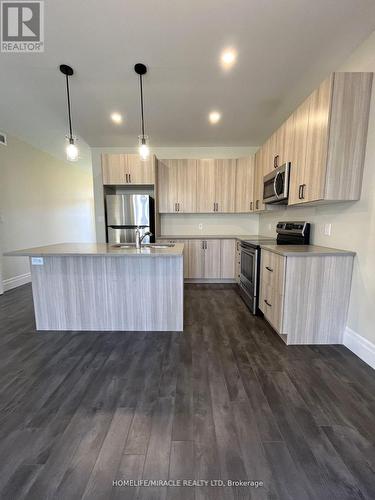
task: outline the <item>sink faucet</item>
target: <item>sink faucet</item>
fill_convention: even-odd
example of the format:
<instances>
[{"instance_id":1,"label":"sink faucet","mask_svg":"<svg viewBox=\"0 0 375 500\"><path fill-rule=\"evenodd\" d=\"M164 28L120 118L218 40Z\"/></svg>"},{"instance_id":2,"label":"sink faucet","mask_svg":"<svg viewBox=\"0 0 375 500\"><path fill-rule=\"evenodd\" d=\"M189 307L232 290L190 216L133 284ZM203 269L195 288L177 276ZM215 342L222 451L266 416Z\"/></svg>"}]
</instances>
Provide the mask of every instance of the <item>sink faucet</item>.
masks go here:
<instances>
[{"instance_id":1,"label":"sink faucet","mask_svg":"<svg viewBox=\"0 0 375 500\"><path fill-rule=\"evenodd\" d=\"M136 248L139 249L141 248L143 239L147 236L152 236L152 233L148 231L146 232L141 236L139 227L137 227L136 230Z\"/></svg>"}]
</instances>

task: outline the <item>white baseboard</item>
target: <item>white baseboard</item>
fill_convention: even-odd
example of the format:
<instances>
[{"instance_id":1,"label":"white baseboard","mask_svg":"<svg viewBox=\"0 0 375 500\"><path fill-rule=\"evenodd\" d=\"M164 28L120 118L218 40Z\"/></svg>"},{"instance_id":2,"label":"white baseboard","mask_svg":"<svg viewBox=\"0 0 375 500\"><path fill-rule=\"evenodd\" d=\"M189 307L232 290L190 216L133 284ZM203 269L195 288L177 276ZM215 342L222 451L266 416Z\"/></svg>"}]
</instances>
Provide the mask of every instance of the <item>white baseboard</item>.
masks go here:
<instances>
[{"instance_id":1,"label":"white baseboard","mask_svg":"<svg viewBox=\"0 0 375 500\"><path fill-rule=\"evenodd\" d=\"M31 280L31 275L30 273L26 273L21 275L15 276L11 278L3 280L3 284L4 292L20 286L30 282Z\"/></svg>"},{"instance_id":2,"label":"white baseboard","mask_svg":"<svg viewBox=\"0 0 375 500\"><path fill-rule=\"evenodd\" d=\"M354 353L361 359L373 368L375 368L375 344L368 340L363 337L348 327L346 327L344 334L343 343L346 347Z\"/></svg>"}]
</instances>

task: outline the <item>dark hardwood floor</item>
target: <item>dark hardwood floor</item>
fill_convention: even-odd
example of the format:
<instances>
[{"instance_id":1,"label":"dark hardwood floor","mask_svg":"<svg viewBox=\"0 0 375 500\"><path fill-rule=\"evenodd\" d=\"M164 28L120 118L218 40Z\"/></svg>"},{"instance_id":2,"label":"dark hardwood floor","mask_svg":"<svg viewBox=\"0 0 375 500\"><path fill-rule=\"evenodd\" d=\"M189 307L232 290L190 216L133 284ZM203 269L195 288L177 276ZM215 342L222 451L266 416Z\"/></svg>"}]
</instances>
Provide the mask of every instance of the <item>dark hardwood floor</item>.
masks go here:
<instances>
[{"instance_id":1,"label":"dark hardwood floor","mask_svg":"<svg viewBox=\"0 0 375 500\"><path fill-rule=\"evenodd\" d=\"M339 499L374 499L375 378L372 370L343 346L286 346L262 319L252 317L233 288L220 286L188 286L185 290L185 333L63 333L35 332L30 285L10 291L0 298L0 499L197 499ZM113 487L111 482L143 479L247 480L262 481L265 485L257 488L220 486L172 487Z\"/></svg>"}]
</instances>

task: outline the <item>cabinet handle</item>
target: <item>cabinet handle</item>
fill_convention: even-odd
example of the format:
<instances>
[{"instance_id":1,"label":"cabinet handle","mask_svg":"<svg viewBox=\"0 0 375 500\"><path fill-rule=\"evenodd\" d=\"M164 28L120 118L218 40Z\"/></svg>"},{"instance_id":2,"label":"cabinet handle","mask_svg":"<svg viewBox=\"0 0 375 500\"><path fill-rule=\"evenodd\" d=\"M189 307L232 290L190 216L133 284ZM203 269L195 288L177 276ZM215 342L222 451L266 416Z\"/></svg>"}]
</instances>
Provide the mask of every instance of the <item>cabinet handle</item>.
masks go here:
<instances>
[{"instance_id":1,"label":"cabinet handle","mask_svg":"<svg viewBox=\"0 0 375 500\"><path fill-rule=\"evenodd\" d=\"M301 194L302 192L301 199L303 199L305 198L305 190L306 184L302 184L301 188L302 186Z\"/></svg>"},{"instance_id":2,"label":"cabinet handle","mask_svg":"<svg viewBox=\"0 0 375 500\"><path fill-rule=\"evenodd\" d=\"M253 203L251 200L250 205L250 211L254 210L253 209Z\"/></svg>"},{"instance_id":3,"label":"cabinet handle","mask_svg":"<svg viewBox=\"0 0 375 500\"><path fill-rule=\"evenodd\" d=\"M131 183L131 174L129 174L129 183Z\"/></svg>"},{"instance_id":4,"label":"cabinet handle","mask_svg":"<svg viewBox=\"0 0 375 500\"><path fill-rule=\"evenodd\" d=\"M272 304L269 303L267 299L264 299L264 303L265 302L267 306L272 307Z\"/></svg>"},{"instance_id":5,"label":"cabinet handle","mask_svg":"<svg viewBox=\"0 0 375 500\"><path fill-rule=\"evenodd\" d=\"M178 208L178 212L180 212L180 203L178 203L177 206Z\"/></svg>"},{"instance_id":6,"label":"cabinet handle","mask_svg":"<svg viewBox=\"0 0 375 500\"><path fill-rule=\"evenodd\" d=\"M259 200L256 200L256 209L260 208L259 207Z\"/></svg>"},{"instance_id":7,"label":"cabinet handle","mask_svg":"<svg viewBox=\"0 0 375 500\"><path fill-rule=\"evenodd\" d=\"M277 168L279 165L279 155L276 155L274 158L274 168Z\"/></svg>"},{"instance_id":8,"label":"cabinet handle","mask_svg":"<svg viewBox=\"0 0 375 500\"><path fill-rule=\"evenodd\" d=\"M301 199L303 199L301 197L301 193L302 185L299 185L299 191L298 198Z\"/></svg>"},{"instance_id":9,"label":"cabinet handle","mask_svg":"<svg viewBox=\"0 0 375 500\"><path fill-rule=\"evenodd\" d=\"M204 249L204 241L201 241L201 248Z\"/></svg>"},{"instance_id":10,"label":"cabinet handle","mask_svg":"<svg viewBox=\"0 0 375 500\"><path fill-rule=\"evenodd\" d=\"M128 182L128 174L125 174L126 182L127 184Z\"/></svg>"},{"instance_id":11,"label":"cabinet handle","mask_svg":"<svg viewBox=\"0 0 375 500\"><path fill-rule=\"evenodd\" d=\"M273 272L273 269L267 266L265 266L265 269L271 272Z\"/></svg>"},{"instance_id":12,"label":"cabinet handle","mask_svg":"<svg viewBox=\"0 0 375 500\"><path fill-rule=\"evenodd\" d=\"M205 251L207 248L207 240L206 242L205 240L204 245Z\"/></svg>"}]
</instances>

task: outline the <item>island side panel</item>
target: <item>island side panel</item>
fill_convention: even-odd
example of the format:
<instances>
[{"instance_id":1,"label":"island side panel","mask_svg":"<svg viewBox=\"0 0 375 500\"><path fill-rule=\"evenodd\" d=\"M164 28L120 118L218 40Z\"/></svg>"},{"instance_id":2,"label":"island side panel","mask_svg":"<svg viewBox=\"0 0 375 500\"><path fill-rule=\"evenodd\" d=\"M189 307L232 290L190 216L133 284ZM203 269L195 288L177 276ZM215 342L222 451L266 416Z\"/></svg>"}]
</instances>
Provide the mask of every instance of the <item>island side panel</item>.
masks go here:
<instances>
[{"instance_id":1,"label":"island side panel","mask_svg":"<svg viewBox=\"0 0 375 500\"><path fill-rule=\"evenodd\" d=\"M119 257L99 256L57 256L44 258L44 264L40 266L31 266L33 294L37 330L140 331L183 331L183 256L146 257L124 256Z\"/></svg>"}]
</instances>

